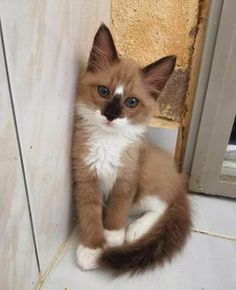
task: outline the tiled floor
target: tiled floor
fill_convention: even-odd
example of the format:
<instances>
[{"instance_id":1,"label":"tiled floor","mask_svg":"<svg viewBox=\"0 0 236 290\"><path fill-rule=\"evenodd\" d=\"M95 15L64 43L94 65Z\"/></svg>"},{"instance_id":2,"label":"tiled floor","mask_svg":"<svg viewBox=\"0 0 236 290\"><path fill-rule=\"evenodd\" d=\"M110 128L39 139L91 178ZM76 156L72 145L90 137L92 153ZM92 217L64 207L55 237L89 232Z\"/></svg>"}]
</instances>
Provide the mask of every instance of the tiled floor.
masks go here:
<instances>
[{"instance_id":1,"label":"tiled floor","mask_svg":"<svg viewBox=\"0 0 236 290\"><path fill-rule=\"evenodd\" d=\"M74 232L65 250L48 276L41 289L46 290L115 290L121 289L140 290L226 290L236 290L236 200L196 195L192 195L191 198L193 202L194 212L194 228L218 235L218 237L207 234L197 233L193 233L183 253L174 259L171 264L138 277L130 278L124 276L114 279L107 273L98 270L86 272L83 272L76 266L75 251L78 241L77 239L78 233Z\"/></svg>"}]
</instances>

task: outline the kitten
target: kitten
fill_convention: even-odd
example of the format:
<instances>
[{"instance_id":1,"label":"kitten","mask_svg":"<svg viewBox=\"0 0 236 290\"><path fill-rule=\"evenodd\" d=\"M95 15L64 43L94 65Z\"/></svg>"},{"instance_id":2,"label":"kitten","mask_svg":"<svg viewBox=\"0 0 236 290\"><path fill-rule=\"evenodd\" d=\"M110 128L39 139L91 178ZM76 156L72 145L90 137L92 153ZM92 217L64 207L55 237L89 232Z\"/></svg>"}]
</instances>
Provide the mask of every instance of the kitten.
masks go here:
<instances>
[{"instance_id":1,"label":"kitten","mask_svg":"<svg viewBox=\"0 0 236 290\"><path fill-rule=\"evenodd\" d=\"M100 266L109 268L118 273L129 271L133 273L140 272L171 259L173 255L182 249L190 230L191 222L190 207L183 178L177 171L171 157L165 152L155 146L146 138L145 133L149 119L153 116L159 93L164 87L174 68L176 60L175 56L167 56L141 69L135 61L119 57L111 35L109 29L103 24L96 33L91 51L87 70L80 83L76 106L76 118L73 145L73 154L74 192L80 227L80 244L77 250L77 262L82 269L89 270ZM127 227L128 215L133 210L140 215Z\"/></svg>"}]
</instances>

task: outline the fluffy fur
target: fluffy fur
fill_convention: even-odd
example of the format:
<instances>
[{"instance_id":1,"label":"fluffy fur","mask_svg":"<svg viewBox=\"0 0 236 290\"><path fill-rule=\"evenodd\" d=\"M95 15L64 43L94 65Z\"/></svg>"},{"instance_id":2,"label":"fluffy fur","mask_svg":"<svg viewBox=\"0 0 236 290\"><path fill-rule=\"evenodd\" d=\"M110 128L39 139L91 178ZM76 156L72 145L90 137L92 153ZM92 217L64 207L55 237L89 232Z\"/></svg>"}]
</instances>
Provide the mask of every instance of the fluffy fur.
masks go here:
<instances>
[{"instance_id":1,"label":"fluffy fur","mask_svg":"<svg viewBox=\"0 0 236 290\"><path fill-rule=\"evenodd\" d=\"M127 118L117 119L113 121L112 127L106 125L107 120L106 117L102 116L99 110L94 110L83 104L78 104L78 108L77 110L78 116L81 116L86 124L87 132L89 133L89 137L87 141L87 145L90 149L89 154L84 159L84 163L92 169L96 171L100 181L100 192L107 197L111 190L116 180L119 167L121 166L121 159L123 151L131 144L139 141L140 137L145 130L144 125L135 126L130 123Z\"/></svg>"},{"instance_id":2,"label":"fluffy fur","mask_svg":"<svg viewBox=\"0 0 236 290\"><path fill-rule=\"evenodd\" d=\"M95 36L87 69L80 83L76 109L76 118L73 145L73 156L74 190L77 211L79 219L81 243L77 251L77 258L79 266L85 270L101 267L109 268L118 274L126 272L136 273L163 263L171 258L183 248L190 230L191 222L190 205L186 194L185 183L182 176L177 171L171 157L165 152L156 147L146 138L145 133L148 120L152 117L156 107L159 94L164 87L175 66L175 57L171 56L163 58L141 69L134 60L119 58L111 34L106 26L102 25ZM128 226L128 216L134 210L137 218Z\"/></svg>"}]
</instances>

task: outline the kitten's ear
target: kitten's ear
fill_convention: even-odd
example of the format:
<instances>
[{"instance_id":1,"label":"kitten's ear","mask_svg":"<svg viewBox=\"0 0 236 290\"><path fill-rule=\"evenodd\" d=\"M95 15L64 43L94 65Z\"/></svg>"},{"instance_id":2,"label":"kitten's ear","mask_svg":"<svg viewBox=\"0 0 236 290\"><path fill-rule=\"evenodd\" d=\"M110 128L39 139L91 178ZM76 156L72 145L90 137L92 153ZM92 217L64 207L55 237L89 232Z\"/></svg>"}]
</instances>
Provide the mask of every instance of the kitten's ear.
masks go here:
<instances>
[{"instance_id":1,"label":"kitten's ear","mask_svg":"<svg viewBox=\"0 0 236 290\"><path fill-rule=\"evenodd\" d=\"M118 59L118 55L116 49L112 36L109 30L105 24L102 24L98 30L94 38L92 49L90 53L90 55L87 69L88 71L92 71L96 70L97 67L100 67L100 64L104 62L104 61L108 61L108 63L112 63L114 61Z\"/></svg>"},{"instance_id":2,"label":"kitten's ear","mask_svg":"<svg viewBox=\"0 0 236 290\"><path fill-rule=\"evenodd\" d=\"M156 98L158 97L158 92L159 92L165 87L166 83L168 80L174 69L176 61L176 56L171 55L163 58L147 66L142 69L142 73L144 77L144 80L152 95Z\"/></svg>"}]
</instances>

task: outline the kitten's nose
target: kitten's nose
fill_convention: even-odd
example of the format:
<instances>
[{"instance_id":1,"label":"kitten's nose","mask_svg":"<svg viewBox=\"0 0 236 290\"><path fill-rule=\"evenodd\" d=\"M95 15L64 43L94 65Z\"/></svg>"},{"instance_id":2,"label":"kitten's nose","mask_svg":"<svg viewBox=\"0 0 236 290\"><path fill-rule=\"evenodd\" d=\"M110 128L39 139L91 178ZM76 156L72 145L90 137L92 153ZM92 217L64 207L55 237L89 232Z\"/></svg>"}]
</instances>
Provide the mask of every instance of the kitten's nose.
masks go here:
<instances>
[{"instance_id":1,"label":"kitten's nose","mask_svg":"<svg viewBox=\"0 0 236 290\"><path fill-rule=\"evenodd\" d=\"M108 121L112 121L117 118L118 118L121 113L121 109L120 105L119 100L114 99L105 109L104 112L104 117L105 115Z\"/></svg>"},{"instance_id":2,"label":"kitten's nose","mask_svg":"<svg viewBox=\"0 0 236 290\"><path fill-rule=\"evenodd\" d=\"M104 114L108 121L112 121L117 118L117 116L111 113L107 112L104 113L106 114Z\"/></svg>"}]
</instances>

